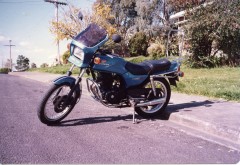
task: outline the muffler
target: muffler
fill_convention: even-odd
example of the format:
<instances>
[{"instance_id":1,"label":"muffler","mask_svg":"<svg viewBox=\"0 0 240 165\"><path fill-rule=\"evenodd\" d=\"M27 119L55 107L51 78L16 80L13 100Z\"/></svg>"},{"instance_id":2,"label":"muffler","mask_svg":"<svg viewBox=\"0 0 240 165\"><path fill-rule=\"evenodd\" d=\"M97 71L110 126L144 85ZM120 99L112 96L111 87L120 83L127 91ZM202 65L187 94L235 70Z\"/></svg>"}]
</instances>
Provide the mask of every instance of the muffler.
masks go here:
<instances>
[{"instance_id":1,"label":"muffler","mask_svg":"<svg viewBox=\"0 0 240 165\"><path fill-rule=\"evenodd\" d=\"M158 104L164 103L166 100L166 98L159 98L161 99L157 99L150 101L139 103L136 104L135 107L150 106L152 106Z\"/></svg>"}]
</instances>

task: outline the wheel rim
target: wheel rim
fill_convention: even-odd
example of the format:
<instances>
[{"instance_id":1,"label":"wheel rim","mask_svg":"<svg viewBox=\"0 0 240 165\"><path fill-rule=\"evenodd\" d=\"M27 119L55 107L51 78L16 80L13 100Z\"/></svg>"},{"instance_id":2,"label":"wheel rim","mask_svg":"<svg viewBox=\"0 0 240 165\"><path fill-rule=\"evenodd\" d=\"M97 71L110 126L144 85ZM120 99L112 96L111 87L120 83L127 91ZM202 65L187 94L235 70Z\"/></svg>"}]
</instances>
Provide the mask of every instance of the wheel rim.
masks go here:
<instances>
[{"instance_id":1,"label":"wheel rim","mask_svg":"<svg viewBox=\"0 0 240 165\"><path fill-rule=\"evenodd\" d=\"M157 98L154 99L156 99L163 98L164 100L164 102L156 105L151 106L147 106L141 107L139 108L146 113L154 113L156 112L163 107L167 99L167 89L165 85L160 81L154 81L155 86L158 92L157 93ZM148 83L143 87L146 88L151 88L151 83L150 82ZM150 99L149 101L151 101Z\"/></svg>"},{"instance_id":2,"label":"wheel rim","mask_svg":"<svg viewBox=\"0 0 240 165\"><path fill-rule=\"evenodd\" d=\"M51 121L55 121L61 118L68 113L72 106L71 104L66 106L67 107L62 107L62 105L66 97L70 91L71 90L69 86L65 85L63 86L61 86L53 91L46 103L44 112L44 116L49 120ZM76 93L72 94L75 95L75 94Z\"/></svg>"}]
</instances>

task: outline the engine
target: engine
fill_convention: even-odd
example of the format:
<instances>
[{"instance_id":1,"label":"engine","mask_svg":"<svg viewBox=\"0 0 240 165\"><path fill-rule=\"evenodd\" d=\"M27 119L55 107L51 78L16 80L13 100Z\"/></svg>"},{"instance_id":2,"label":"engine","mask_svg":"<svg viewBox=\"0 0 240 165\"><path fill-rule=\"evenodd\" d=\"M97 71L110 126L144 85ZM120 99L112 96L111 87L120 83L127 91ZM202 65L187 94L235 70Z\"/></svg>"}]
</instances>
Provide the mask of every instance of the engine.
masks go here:
<instances>
[{"instance_id":1,"label":"engine","mask_svg":"<svg viewBox=\"0 0 240 165\"><path fill-rule=\"evenodd\" d=\"M119 104L126 97L124 85L120 76L112 73L98 72L96 74L96 80L95 82L97 83L100 90L98 93L96 88L94 92L92 87L91 89L93 93L105 103L108 104Z\"/></svg>"}]
</instances>

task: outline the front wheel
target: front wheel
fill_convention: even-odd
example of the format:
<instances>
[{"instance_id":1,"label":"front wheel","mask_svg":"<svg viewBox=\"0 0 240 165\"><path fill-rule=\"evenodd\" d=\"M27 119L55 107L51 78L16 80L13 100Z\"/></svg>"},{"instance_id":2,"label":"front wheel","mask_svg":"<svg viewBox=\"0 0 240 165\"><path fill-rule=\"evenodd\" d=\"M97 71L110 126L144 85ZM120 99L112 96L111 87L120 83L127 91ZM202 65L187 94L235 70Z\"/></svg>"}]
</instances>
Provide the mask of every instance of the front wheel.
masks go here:
<instances>
[{"instance_id":1,"label":"front wheel","mask_svg":"<svg viewBox=\"0 0 240 165\"><path fill-rule=\"evenodd\" d=\"M76 90L74 91L72 96L66 105L66 102L67 96L71 89L69 85L67 84L57 85L53 84L49 89L43 98L38 108L38 116L40 120L42 123L51 125L52 124L56 124L58 123L68 115L74 107L76 103L78 98L80 97Z\"/></svg>"},{"instance_id":2,"label":"front wheel","mask_svg":"<svg viewBox=\"0 0 240 165\"><path fill-rule=\"evenodd\" d=\"M159 78L159 79L154 80L155 88L156 86L157 96L154 96L154 98L151 98L146 101L149 101L157 99L163 99L163 102L162 103L150 106L136 107L135 108L136 113L142 117L147 118L152 118L161 115L164 111L166 107L167 106L171 96L171 89L169 84L167 80L163 78ZM152 83L148 82L142 87L145 88L151 88L151 84Z\"/></svg>"}]
</instances>

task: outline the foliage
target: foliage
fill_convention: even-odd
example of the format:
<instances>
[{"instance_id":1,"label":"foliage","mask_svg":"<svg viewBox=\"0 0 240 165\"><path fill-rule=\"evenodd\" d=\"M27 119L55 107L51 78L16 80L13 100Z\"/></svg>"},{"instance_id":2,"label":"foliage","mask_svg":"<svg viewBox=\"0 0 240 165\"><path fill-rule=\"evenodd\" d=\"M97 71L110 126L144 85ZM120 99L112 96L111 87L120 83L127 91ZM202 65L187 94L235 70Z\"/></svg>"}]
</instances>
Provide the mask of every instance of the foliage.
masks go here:
<instances>
[{"instance_id":1,"label":"foliage","mask_svg":"<svg viewBox=\"0 0 240 165\"><path fill-rule=\"evenodd\" d=\"M59 17L58 24L57 21L53 19L50 23L50 32L54 34L56 38L56 42L58 40L70 39L77 35L80 31L86 28L87 26L91 21L91 13L87 11L83 10L81 10L84 16L83 20L80 23L80 20L78 18L78 14L80 10L81 9L77 8L70 4L68 4L69 8L68 10L64 10Z\"/></svg>"},{"instance_id":2,"label":"foliage","mask_svg":"<svg viewBox=\"0 0 240 165\"><path fill-rule=\"evenodd\" d=\"M4 65L5 68L10 68L11 66L10 67L11 63L10 59L7 59L7 61Z\"/></svg>"},{"instance_id":3,"label":"foliage","mask_svg":"<svg viewBox=\"0 0 240 165\"><path fill-rule=\"evenodd\" d=\"M129 47L129 49L131 56L137 56L142 55L146 56L147 54L148 42L146 34L143 32L139 32L137 33L130 39L128 47Z\"/></svg>"},{"instance_id":4,"label":"foliage","mask_svg":"<svg viewBox=\"0 0 240 165\"><path fill-rule=\"evenodd\" d=\"M19 55L17 58L17 66L14 67L19 70L25 69L28 69L29 67L29 59L26 57L22 55Z\"/></svg>"},{"instance_id":5,"label":"foliage","mask_svg":"<svg viewBox=\"0 0 240 165\"><path fill-rule=\"evenodd\" d=\"M40 68L46 68L50 66L46 63L44 63L40 65Z\"/></svg>"},{"instance_id":6,"label":"foliage","mask_svg":"<svg viewBox=\"0 0 240 165\"><path fill-rule=\"evenodd\" d=\"M63 63L66 64L67 64L68 61L67 61L70 56L70 51L69 50L65 51L65 52L62 56Z\"/></svg>"},{"instance_id":7,"label":"foliage","mask_svg":"<svg viewBox=\"0 0 240 165\"><path fill-rule=\"evenodd\" d=\"M140 63L146 60L151 60L151 57L147 56L149 57L143 56L138 56L136 57L130 57L124 58L125 60L130 62L133 63Z\"/></svg>"},{"instance_id":8,"label":"foliage","mask_svg":"<svg viewBox=\"0 0 240 165\"><path fill-rule=\"evenodd\" d=\"M113 18L113 17L110 13L111 10L109 5L99 4L95 4L93 7L93 12L91 12L77 8L69 4L69 10L64 11L59 19L58 23L54 20L51 21L50 31L56 36L56 40L59 40L70 39L77 35L79 32L86 28L89 24L94 22L103 27L108 31L109 35L112 35L116 31L113 25L110 24L108 20L114 19ZM82 21L78 20L78 14L80 10L83 14L83 19Z\"/></svg>"},{"instance_id":9,"label":"foliage","mask_svg":"<svg viewBox=\"0 0 240 165\"><path fill-rule=\"evenodd\" d=\"M181 0L177 1L171 0L144 0L140 1L134 0L96 0L93 6L93 11L91 12L83 10L75 7L69 4L69 9L64 11L59 19L59 24L54 20L51 21L51 25L50 30L56 36L56 40L70 39L80 32L82 30L86 28L89 23L94 22L107 29L110 36L115 33L117 33L121 35L123 39L122 43L117 45L117 52L124 56L128 53L128 47L129 39L132 38L135 33L142 31L149 37L157 37L160 31L166 33L167 35L168 31L161 31L163 25L169 27L171 23L170 24L169 18L170 14L189 4L191 5L198 2L198 0L193 1L191 0ZM82 21L80 22L77 16L80 9L84 16Z\"/></svg>"},{"instance_id":10,"label":"foliage","mask_svg":"<svg viewBox=\"0 0 240 165\"><path fill-rule=\"evenodd\" d=\"M5 73L6 75L9 71L9 68L0 68L0 73Z\"/></svg>"},{"instance_id":11,"label":"foliage","mask_svg":"<svg viewBox=\"0 0 240 165\"><path fill-rule=\"evenodd\" d=\"M106 29L109 35L110 36L115 33L116 33L116 28L113 26L112 21L114 20L114 16L111 13L111 9L110 5L104 4L99 4L95 3L93 7L92 23L93 22L94 22L103 27Z\"/></svg>"},{"instance_id":12,"label":"foliage","mask_svg":"<svg viewBox=\"0 0 240 165\"><path fill-rule=\"evenodd\" d=\"M37 65L35 63L31 63L31 68L37 68Z\"/></svg>"},{"instance_id":13,"label":"foliage","mask_svg":"<svg viewBox=\"0 0 240 165\"><path fill-rule=\"evenodd\" d=\"M49 67L44 67L32 69L30 71L44 72L58 74L66 74L69 69L71 66L71 64L67 64L65 65L61 65ZM73 74L79 74L79 68L75 67L73 71Z\"/></svg>"},{"instance_id":14,"label":"foliage","mask_svg":"<svg viewBox=\"0 0 240 165\"><path fill-rule=\"evenodd\" d=\"M189 11L188 16L190 19L189 23L186 28L187 28L189 37L190 38L189 42L191 46L190 51L192 54L189 59L189 63L194 67L214 67L226 64L232 66L236 66L240 63L238 60L240 57L240 11L240 0L220 0L218 1L214 1L205 6L201 6L201 7L195 10Z\"/></svg>"},{"instance_id":15,"label":"foliage","mask_svg":"<svg viewBox=\"0 0 240 165\"><path fill-rule=\"evenodd\" d=\"M162 40L156 39L158 40L156 40L152 43L150 45L147 50L148 54L154 59L158 59L165 56L165 46Z\"/></svg>"}]
</instances>

